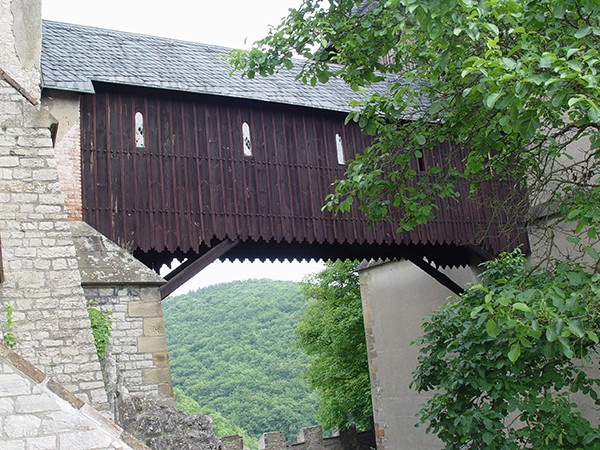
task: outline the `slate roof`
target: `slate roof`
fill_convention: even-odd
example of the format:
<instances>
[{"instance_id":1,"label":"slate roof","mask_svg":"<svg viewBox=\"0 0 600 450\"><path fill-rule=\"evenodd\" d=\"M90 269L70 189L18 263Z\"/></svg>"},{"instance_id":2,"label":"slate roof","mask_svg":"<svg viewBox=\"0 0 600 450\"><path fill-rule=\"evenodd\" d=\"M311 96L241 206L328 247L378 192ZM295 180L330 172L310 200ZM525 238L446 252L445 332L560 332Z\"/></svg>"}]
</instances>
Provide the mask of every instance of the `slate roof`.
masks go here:
<instances>
[{"instance_id":1,"label":"slate roof","mask_svg":"<svg viewBox=\"0 0 600 450\"><path fill-rule=\"evenodd\" d=\"M50 21L42 21L42 83L45 88L87 93L94 93L93 81L233 97L339 111L350 111L349 101L360 99L359 94L355 93L341 79L332 79L326 84L313 87L303 84L294 78L300 69L282 70L272 76L243 79L238 72L229 77L231 67L227 60L230 49L217 46L132 33ZM386 91L386 83L380 83L377 89Z\"/></svg>"}]
</instances>

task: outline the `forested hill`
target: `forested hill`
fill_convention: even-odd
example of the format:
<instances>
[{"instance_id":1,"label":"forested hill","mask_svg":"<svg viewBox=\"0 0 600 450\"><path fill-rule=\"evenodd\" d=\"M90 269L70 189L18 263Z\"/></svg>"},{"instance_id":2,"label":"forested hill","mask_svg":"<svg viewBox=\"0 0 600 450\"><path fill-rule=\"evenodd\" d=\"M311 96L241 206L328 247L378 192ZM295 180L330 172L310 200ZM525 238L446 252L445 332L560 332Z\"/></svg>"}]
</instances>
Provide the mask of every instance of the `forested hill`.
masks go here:
<instances>
[{"instance_id":1,"label":"forested hill","mask_svg":"<svg viewBox=\"0 0 600 450\"><path fill-rule=\"evenodd\" d=\"M251 435L257 436L266 431L284 431L287 436L294 436L300 427L316 424L317 399L300 376L307 359L296 345L295 329L297 317L304 308L299 283L268 280L250 280L210 286L188 294L167 299L163 303L165 322L173 381L175 386L208 410L216 411Z\"/></svg>"}]
</instances>

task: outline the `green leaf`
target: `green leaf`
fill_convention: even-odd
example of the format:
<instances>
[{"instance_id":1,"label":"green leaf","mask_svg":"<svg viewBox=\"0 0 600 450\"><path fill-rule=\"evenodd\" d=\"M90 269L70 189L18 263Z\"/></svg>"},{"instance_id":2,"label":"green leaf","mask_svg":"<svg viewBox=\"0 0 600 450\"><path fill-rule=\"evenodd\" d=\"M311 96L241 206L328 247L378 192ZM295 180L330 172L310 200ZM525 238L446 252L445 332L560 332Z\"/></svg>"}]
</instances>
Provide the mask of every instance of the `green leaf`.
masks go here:
<instances>
[{"instance_id":1,"label":"green leaf","mask_svg":"<svg viewBox=\"0 0 600 450\"><path fill-rule=\"evenodd\" d=\"M489 109L493 108L493 107L498 99L503 95L502 91L494 93L493 93L489 95L485 98L485 104Z\"/></svg>"},{"instance_id":2,"label":"green leaf","mask_svg":"<svg viewBox=\"0 0 600 450\"><path fill-rule=\"evenodd\" d=\"M471 310L470 316L473 320L485 306L483 305L479 305L481 306L476 307Z\"/></svg>"},{"instance_id":3,"label":"green leaf","mask_svg":"<svg viewBox=\"0 0 600 450\"><path fill-rule=\"evenodd\" d=\"M497 337L500 334L501 330L493 319L489 319L487 322L486 327L486 331L489 336L493 338Z\"/></svg>"},{"instance_id":4,"label":"green leaf","mask_svg":"<svg viewBox=\"0 0 600 450\"><path fill-rule=\"evenodd\" d=\"M509 360L513 363L517 361L521 354L520 344L518 343L514 343L510 348L508 355Z\"/></svg>"},{"instance_id":5,"label":"green leaf","mask_svg":"<svg viewBox=\"0 0 600 450\"><path fill-rule=\"evenodd\" d=\"M578 29L577 31L574 35L575 38L580 39L588 35L592 30L593 29L589 26Z\"/></svg>"},{"instance_id":6,"label":"green leaf","mask_svg":"<svg viewBox=\"0 0 600 450\"><path fill-rule=\"evenodd\" d=\"M571 321L568 326L568 329L575 335L579 338L581 338L585 335L578 321Z\"/></svg>"},{"instance_id":7,"label":"green leaf","mask_svg":"<svg viewBox=\"0 0 600 450\"><path fill-rule=\"evenodd\" d=\"M597 261L600 259L600 255L597 250L593 247L591 246L589 246L585 248L585 252L593 259L596 261Z\"/></svg>"},{"instance_id":8,"label":"green leaf","mask_svg":"<svg viewBox=\"0 0 600 450\"><path fill-rule=\"evenodd\" d=\"M512 305L512 308L523 312L531 312L531 308L527 305L526 304L519 302L517 302Z\"/></svg>"}]
</instances>

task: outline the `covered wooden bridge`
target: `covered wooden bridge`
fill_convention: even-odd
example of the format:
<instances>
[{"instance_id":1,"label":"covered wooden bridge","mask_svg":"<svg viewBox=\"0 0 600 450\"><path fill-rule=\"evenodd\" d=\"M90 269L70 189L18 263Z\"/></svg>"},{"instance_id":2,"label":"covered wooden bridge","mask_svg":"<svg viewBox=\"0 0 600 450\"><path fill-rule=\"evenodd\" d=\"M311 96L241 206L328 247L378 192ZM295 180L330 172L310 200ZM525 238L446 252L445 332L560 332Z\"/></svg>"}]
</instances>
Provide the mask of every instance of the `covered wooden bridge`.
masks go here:
<instances>
[{"instance_id":1,"label":"covered wooden bridge","mask_svg":"<svg viewBox=\"0 0 600 450\"><path fill-rule=\"evenodd\" d=\"M295 81L295 72L282 72L268 79L244 80L228 76L227 49L148 36L45 21L43 59L44 88L80 93L81 129L81 170L84 220L106 236L132 252L140 261L156 269L175 258L187 258L187 263L170 275L165 295L216 258L303 259L346 259L407 258L434 272L432 265L449 266L469 264L474 254L491 255L520 244L528 246L524 226L506 227L517 219L499 214L483 199L489 195L502 197L508 189L499 182L483 187L477 198L470 198L466 189L459 201L440 200L438 217L428 224L398 235L393 217L390 222L370 222L355 208L349 213L335 216L321 208L334 180L343 176L346 162L370 143L354 123L343 125L353 93L339 80L312 89ZM451 154L450 144L441 146L414 167L440 163Z\"/></svg>"}]
</instances>

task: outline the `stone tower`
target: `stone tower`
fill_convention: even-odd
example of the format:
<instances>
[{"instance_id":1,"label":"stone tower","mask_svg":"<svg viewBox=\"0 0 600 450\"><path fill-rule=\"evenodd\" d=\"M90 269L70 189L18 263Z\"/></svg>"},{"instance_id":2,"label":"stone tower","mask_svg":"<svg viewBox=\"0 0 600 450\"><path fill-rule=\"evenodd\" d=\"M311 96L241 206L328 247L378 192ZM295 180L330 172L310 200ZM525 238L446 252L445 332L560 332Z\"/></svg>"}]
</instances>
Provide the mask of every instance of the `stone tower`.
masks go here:
<instances>
[{"instance_id":1,"label":"stone tower","mask_svg":"<svg viewBox=\"0 0 600 450\"><path fill-rule=\"evenodd\" d=\"M51 132L57 121L40 107L41 0L0 0L0 230L3 278L0 287L0 318L4 323L7 303L13 307L13 331L17 340L17 351L76 394L83 400L101 409L107 409L107 399L99 363L91 334L73 236L65 209L63 193L60 186Z\"/></svg>"}]
</instances>

